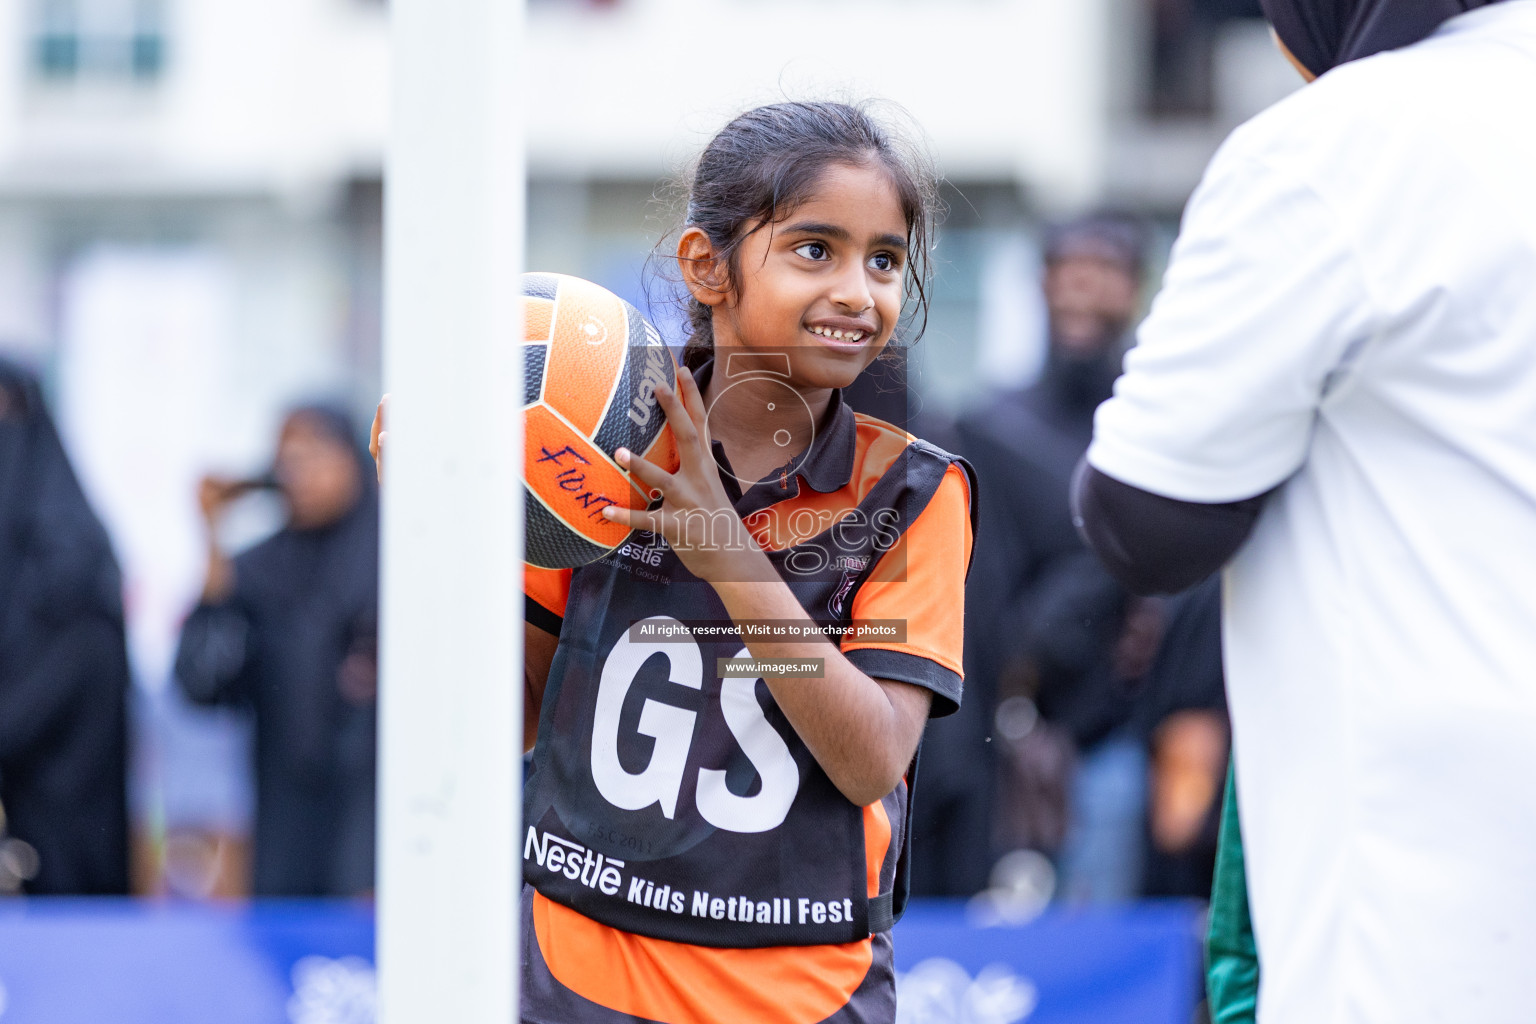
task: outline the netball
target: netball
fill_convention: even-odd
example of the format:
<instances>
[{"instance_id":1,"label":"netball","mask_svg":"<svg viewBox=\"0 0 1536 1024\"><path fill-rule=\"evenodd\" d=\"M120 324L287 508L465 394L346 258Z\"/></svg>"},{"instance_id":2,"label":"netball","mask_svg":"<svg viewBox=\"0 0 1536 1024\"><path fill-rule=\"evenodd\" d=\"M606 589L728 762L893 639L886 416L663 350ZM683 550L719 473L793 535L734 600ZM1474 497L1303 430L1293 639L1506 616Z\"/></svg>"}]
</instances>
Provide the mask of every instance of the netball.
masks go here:
<instances>
[{"instance_id":1,"label":"netball","mask_svg":"<svg viewBox=\"0 0 1536 1024\"><path fill-rule=\"evenodd\" d=\"M658 384L675 387L676 364L658 332L634 307L598 284L567 275L530 273L523 276L525 461L523 478L527 513L527 562L542 568L571 568L594 561L624 542L630 530L603 518L600 510L609 504L645 509L648 497L614 461L614 453L622 446L671 471L678 465L672 438L653 393Z\"/></svg>"}]
</instances>

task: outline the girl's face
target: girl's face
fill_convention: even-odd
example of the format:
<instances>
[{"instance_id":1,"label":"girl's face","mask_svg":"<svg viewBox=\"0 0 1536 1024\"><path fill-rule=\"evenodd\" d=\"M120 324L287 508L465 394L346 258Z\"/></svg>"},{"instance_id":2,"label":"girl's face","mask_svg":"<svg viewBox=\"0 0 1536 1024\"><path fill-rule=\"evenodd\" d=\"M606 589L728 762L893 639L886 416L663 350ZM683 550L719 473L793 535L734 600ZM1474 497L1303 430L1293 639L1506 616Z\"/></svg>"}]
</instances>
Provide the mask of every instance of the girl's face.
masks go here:
<instances>
[{"instance_id":1,"label":"girl's face","mask_svg":"<svg viewBox=\"0 0 1536 1024\"><path fill-rule=\"evenodd\" d=\"M783 352L789 357L790 383L804 387L846 387L876 358L893 334L902 308L908 227L895 189L880 168L837 164L827 168L814 195L780 220L751 233L740 246L732 288L713 306L716 350L749 349L756 353Z\"/></svg>"}]
</instances>

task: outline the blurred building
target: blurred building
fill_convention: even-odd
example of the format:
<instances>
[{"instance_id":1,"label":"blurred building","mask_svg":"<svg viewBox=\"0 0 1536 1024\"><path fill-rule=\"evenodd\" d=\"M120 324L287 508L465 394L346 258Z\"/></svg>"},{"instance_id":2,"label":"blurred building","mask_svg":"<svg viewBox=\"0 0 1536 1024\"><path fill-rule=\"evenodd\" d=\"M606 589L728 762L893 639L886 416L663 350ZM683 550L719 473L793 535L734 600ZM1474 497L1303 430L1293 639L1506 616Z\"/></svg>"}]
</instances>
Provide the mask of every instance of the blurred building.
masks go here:
<instances>
[{"instance_id":1,"label":"blurred building","mask_svg":"<svg viewBox=\"0 0 1536 1024\"><path fill-rule=\"evenodd\" d=\"M0 5L0 346L41 366L83 479L113 533L129 579L136 670L145 693L164 694L177 622L195 595L203 557L192 495L199 472L258 470L285 403L325 392L368 410L379 389L382 172L389 116L388 5L376 0L15 0ZM744 107L777 99L886 97L904 106L923 127L945 177L949 216L938 247L938 278L928 334L914 352L912 378L927 403L960 408L985 387L1025 381L1042 352L1035 238L1042 220L1104 202L1150 214L1170 229L1209 155L1227 130L1295 84L1248 0L785 0L531 0L525 67L529 165L528 266L596 279L667 321L665 284L647 278L646 257L679 213L667 189L720 124ZM180 795L160 792L178 754L165 754L144 792L141 814L239 819L242 796L204 772ZM189 740L185 756L216 759L225 746Z\"/></svg>"},{"instance_id":2,"label":"blurred building","mask_svg":"<svg viewBox=\"0 0 1536 1024\"><path fill-rule=\"evenodd\" d=\"M1004 280L1029 270L1028 231L1039 218L1105 202L1172 219L1225 131L1293 86L1293 74L1274 52L1253 0L1081 0L1067 5L1004 0L531 0L526 70L530 172L529 265L587 275L642 299L639 263L674 216L656 185L679 177L715 127L744 106L780 98L885 96L903 105L924 128L951 186L931 347L947 354L927 370L936 399L956 403L981 375L993 380L1009 360L988 348L1038 316L1032 305L1005 295ZM0 337L55 358L78 305L100 286L102 256L194 255L205 263L221 314L218 372L237 384L223 412L249 437L277 395L333 383L370 396L378 377L381 170L388 123L388 7L377 0L17 0L0 10Z\"/></svg>"},{"instance_id":3,"label":"blurred building","mask_svg":"<svg viewBox=\"0 0 1536 1024\"><path fill-rule=\"evenodd\" d=\"M637 257L677 220L672 183L718 125L745 106L785 98L881 96L898 102L922 125L947 180L949 215L938 253L938 279L929 333L913 354L913 373L926 401L953 408L964 405L983 386L1023 381L1039 365L1042 312L1028 284L1037 272L1036 234L1040 220L1106 203L1150 214L1172 235L1177 216L1210 155L1228 130L1299 83L1275 50L1253 0L1080 0L1062 5L1009 0L809 0L772 4L757 0L532 0L528 68L530 172L529 265L593 277L642 305L646 297Z\"/></svg>"}]
</instances>

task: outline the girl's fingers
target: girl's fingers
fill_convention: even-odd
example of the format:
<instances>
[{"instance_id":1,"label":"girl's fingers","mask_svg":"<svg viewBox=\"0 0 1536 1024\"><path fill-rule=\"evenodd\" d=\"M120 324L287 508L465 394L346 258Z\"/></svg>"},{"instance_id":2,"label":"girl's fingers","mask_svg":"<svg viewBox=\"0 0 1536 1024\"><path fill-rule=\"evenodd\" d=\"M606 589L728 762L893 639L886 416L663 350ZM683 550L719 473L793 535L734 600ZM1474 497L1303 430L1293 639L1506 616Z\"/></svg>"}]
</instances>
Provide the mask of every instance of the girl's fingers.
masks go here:
<instances>
[{"instance_id":1,"label":"girl's fingers","mask_svg":"<svg viewBox=\"0 0 1536 1024\"><path fill-rule=\"evenodd\" d=\"M653 491L664 491L673 480L673 475L643 457L635 455L626 448L620 448L615 453L616 461L647 489L648 496Z\"/></svg>"},{"instance_id":2,"label":"girl's fingers","mask_svg":"<svg viewBox=\"0 0 1536 1024\"><path fill-rule=\"evenodd\" d=\"M376 475L382 483L382 455L387 438L387 432L384 428L388 402L390 396L385 393L378 406L371 428L369 450L376 464Z\"/></svg>"},{"instance_id":3,"label":"girl's fingers","mask_svg":"<svg viewBox=\"0 0 1536 1024\"><path fill-rule=\"evenodd\" d=\"M633 530L637 529L652 532L660 532L659 514L642 510L629 509L618 505L610 505L601 510L604 518Z\"/></svg>"},{"instance_id":4,"label":"girl's fingers","mask_svg":"<svg viewBox=\"0 0 1536 1024\"><path fill-rule=\"evenodd\" d=\"M376 443L384 427L390 395L385 393L378 405L371 429L371 438Z\"/></svg>"},{"instance_id":5,"label":"girl's fingers","mask_svg":"<svg viewBox=\"0 0 1536 1024\"><path fill-rule=\"evenodd\" d=\"M690 415L674 391L664 385L660 385L655 388L654 393L662 407L678 445L680 458L685 447L695 446L699 440L699 434Z\"/></svg>"},{"instance_id":6,"label":"girl's fingers","mask_svg":"<svg viewBox=\"0 0 1536 1024\"><path fill-rule=\"evenodd\" d=\"M377 482L382 483L384 452L388 435L387 431L380 430L375 435L370 446L370 450L376 469Z\"/></svg>"},{"instance_id":7,"label":"girl's fingers","mask_svg":"<svg viewBox=\"0 0 1536 1024\"><path fill-rule=\"evenodd\" d=\"M709 438L707 420L707 412L697 384L691 374L684 372L677 375L679 394L696 428L707 443Z\"/></svg>"}]
</instances>

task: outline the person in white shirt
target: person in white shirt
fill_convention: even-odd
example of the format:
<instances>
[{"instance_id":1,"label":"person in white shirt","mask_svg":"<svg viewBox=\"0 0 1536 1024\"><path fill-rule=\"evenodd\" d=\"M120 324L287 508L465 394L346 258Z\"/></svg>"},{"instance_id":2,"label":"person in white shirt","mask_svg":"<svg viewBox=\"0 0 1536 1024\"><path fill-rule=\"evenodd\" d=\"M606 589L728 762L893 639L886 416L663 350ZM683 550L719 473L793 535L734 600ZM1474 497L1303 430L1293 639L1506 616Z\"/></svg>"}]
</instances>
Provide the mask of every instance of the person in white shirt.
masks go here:
<instances>
[{"instance_id":1,"label":"person in white shirt","mask_svg":"<svg viewBox=\"0 0 1536 1024\"><path fill-rule=\"evenodd\" d=\"M1180 589L1225 562L1224 643L1249 894L1261 968L1259 1024L1511 1024L1536 1020L1529 980L1536 965L1536 521L1536 0L1264 0L1287 55L1315 82L1238 129L1218 152L1188 207L1166 278L1110 402L1103 404L1075 493L1081 527L1115 574L1141 593Z\"/></svg>"}]
</instances>

